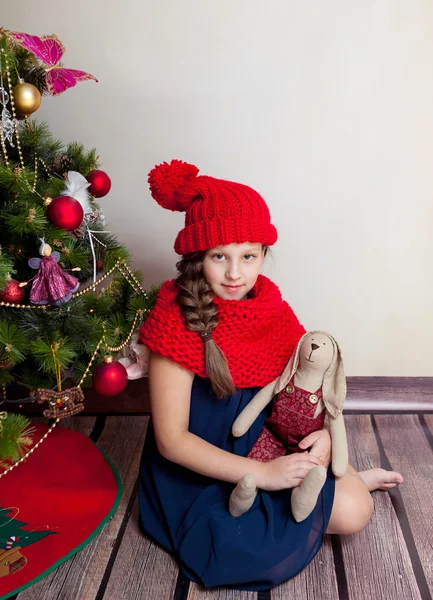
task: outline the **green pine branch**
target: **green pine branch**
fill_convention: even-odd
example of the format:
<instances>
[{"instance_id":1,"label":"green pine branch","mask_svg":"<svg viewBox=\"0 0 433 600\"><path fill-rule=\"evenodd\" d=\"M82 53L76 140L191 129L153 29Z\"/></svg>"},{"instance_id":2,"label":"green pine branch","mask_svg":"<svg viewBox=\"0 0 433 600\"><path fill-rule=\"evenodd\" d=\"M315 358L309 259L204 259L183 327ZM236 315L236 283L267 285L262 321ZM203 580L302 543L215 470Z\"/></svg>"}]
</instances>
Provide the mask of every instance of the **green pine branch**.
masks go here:
<instances>
[{"instance_id":1,"label":"green pine branch","mask_svg":"<svg viewBox=\"0 0 433 600\"><path fill-rule=\"evenodd\" d=\"M40 157L46 162L47 158L53 154L55 155L63 151L64 146L62 142L59 140L54 139L49 129L48 123L44 122L39 123L33 119L28 121L27 125L23 126L20 130L20 138L23 151L29 150L30 155L34 153L35 149L39 150L39 156L42 152L46 155Z\"/></svg>"},{"instance_id":2,"label":"green pine branch","mask_svg":"<svg viewBox=\"0 0 433 600\"><path fill-rule=\"evenodd\" d=\"M0 386L7 386L13 383L14 381L14 375L9 371L5 369L0 369Z\"/></svg>"},{"instance_id":3,"label":"green pine branch","mask_svg":"<svg viewBox=\"0 0 433 600\"><path fill-rule=\"evenodd\" d=\"M28 339L20 329L16 323L12 323L2 320L0 323L0 360L8 360L15 364L23 361L25 357L25 352L28 345Z\"/></svg>"},{"instance_id":4,"label":"green pine branch","mask_svg":"<svg viewBox=\"0 0 433 600\"><path fill-rule=\"evenodd\" d=\"M15 383L23 387L23 397L25 394L25 390L28 390L32 395L37 388L43 388L48 389L53 388L56 382L40 370L38 366L31 357L14 370L14 377Z\"/></svg>"},{"instance_id":5,"label":"green pine branch","mask_svg":"<svg viewBox=\"0 0 433 600\"><path fill-rule=\"evenodd\" d=\"M9 255L2 250L0 250L0 290L3 289L6 283L9 278L9 276L16 273L13 263Z\"/></svg>"},{"instance_id":6,"label":"green pine branch","mask_svg":"<svg viewBox=\"0 0 433 600\"><path fill-rule=\"evenodd\" d=\"M55 330L42 339L37 339L32 342L30 346L32 354L42 370L48 374L56 375L56 362L60 363L63 370L71 365L76 355L76 352L70 343L68 338L62 337L61 332Z\"/></svg>"},{"instance_id":7,"label":"green pine branch","mask_svg":"<svg viewBox=\"0 0 433 600\"><path fill-rule=\"evenodd\" d=\"M92 171L98 168L99 164L99 159L96 148L86 152L84 145L76 141L74 141L69 143L66 149L66 155L70 162L71 166L69 170L77 171L86 176Z\"/></svg>"},{"instance_id":8,"label":"green pine branch","mask_svg":"<svg viewBox=\"0 0 433 600\"><path fill-rule=\"evenodd\" d=\"M12 413L8 413L5 419L0 420L0 466L6 469L9 465L5 462L16 463L27 452L33 441L32 436L35 434L36 430L32 425L30 420L22 415Z\"/></svg>"},{"instance_id":9,"label":"green pine branch","mask_svg":"<svg viewBox=\"0 0 433 600\"><path fill-rule=\"evenodd\" d=\"M113 347L117 347L122 344L127 337L131 329L131 325L122 313L114 313L107 322L106 327L106 341L109 346Z\"/></svg>"},{"instance_id":10,"label":"green pine branch","mask_svg":"<svg viewBox=\"0 0 433 600\"><path fill-rule=\"evenodd\" d=\"M47 221L44 213L41 207L33 205L24 211L17 214L10 214L4 217L5 224L11 233L21 236L26 235L32 235L39 236L43 234L44 229L47 225Z\"/></svg>"}]
</instances>

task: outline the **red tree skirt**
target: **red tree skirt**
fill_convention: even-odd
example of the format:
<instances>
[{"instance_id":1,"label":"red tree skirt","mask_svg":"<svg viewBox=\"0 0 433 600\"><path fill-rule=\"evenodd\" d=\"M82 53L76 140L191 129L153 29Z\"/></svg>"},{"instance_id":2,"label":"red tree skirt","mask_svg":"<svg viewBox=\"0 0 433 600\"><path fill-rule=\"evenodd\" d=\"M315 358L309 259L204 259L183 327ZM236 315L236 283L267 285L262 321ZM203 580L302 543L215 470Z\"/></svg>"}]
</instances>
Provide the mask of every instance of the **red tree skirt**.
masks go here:
<instances>
[{"instance_id":1,"label":"red tree skirt","mask_svg":"<svg viewBox=\"0 0 433 600\"><path fill-rule=\"evenodd\" d=\"M5 599L45 576L90 542L116 510L122 493L122 486L117 472L93 442L83 434L63 428L57 427L26 461L0 479L0 598ZM45 425L36 424L35 442L39 440L48 429Z\"/></svg>"}]
</instances>

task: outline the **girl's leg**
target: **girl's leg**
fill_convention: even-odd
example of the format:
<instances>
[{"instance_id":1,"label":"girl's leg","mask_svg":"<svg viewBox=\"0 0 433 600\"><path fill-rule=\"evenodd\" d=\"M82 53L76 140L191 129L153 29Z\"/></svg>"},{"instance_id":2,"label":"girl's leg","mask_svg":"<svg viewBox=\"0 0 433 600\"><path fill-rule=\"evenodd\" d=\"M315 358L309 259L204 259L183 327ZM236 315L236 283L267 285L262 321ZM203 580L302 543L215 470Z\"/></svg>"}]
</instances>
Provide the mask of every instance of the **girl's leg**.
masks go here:
<instances>
[{"instance_id":1,"label":"girl's leg","mask_svg":"<svg viewBox=\"0 0 433 600\"><path fill-rule=\"evenodd\" d=\"M352 466L348 465L347 473L343 477L336 479L336 483L334 503L328 528L326 533L350 534L355 533L364 528L370 519L373 509L373 503L370 492L376 490L388 490L404 482L402 475L396 472L377 468L357 473Z\"/></svg>"},{"instance_id":2,"label":"girl's leg","mask_svg":"<svg viewBox=\"0 0 433 600\"><path fill-rule=\"evenodd\" d=\"M336 479L335 488L335 497L330 519L326 533L331 534L341 534L346 535L356 533L365 527L370 519L373 511L373 501L367 486L357 472L348 464L348 468L344 476Z\"/></svg>"}]
</instances>

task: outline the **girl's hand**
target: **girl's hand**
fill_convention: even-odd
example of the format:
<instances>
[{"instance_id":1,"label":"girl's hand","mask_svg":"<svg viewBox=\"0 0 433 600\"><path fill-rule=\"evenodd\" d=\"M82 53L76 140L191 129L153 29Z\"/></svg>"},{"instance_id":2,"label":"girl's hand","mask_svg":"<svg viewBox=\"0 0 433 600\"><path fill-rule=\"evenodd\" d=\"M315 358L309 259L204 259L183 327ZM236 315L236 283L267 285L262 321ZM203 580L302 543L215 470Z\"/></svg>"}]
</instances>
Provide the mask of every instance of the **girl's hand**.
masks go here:
<instances>
[{"instance_id":1,"label":"girl's hand","mask_svg":"<svg viewBox=\"0 0 433 600\"><path fill-rule=\"evenodd\" d=\"M322 465L327 468L331 460L331 438L327 429L323 429L312 433L305 438L299 443L299 447L303 450L310 448L310 455L314 456L320 459Z\"/></svg>"},{"instance_id":2,"label":"girl's hand","mask_svg":"<svg viewBox=\"0 0 433 600\"><path fill-rule=\"evenodd\" d=\"M291 488L299 486L309 471L314 467L321 464L319 459L308 452L303 452L280 457L266 463L262 463L263 469L263 482L259 487L265 490L272 491Z\"/></svg>"}]
</instances>

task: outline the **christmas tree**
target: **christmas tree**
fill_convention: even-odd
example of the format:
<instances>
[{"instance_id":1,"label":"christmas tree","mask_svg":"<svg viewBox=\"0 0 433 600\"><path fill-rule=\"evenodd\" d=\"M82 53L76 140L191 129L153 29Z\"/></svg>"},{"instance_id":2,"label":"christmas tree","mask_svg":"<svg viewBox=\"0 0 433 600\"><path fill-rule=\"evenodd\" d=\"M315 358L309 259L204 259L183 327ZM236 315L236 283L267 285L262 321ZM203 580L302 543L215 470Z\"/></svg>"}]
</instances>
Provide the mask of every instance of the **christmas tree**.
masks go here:
<instances>
[{"instance_id":1,"label":"christmas tree","mask_svg":"<svg viewBox=\"0 0 433 600\"><path fill-rule=\"evenodd\" d=\"M0 404L0 466L22 459L31 443L31 428L24 416L4 412L2 405L11 398L9 391L19 389L16 406L29 402L45 403L44 415L54 420L75 414L84 408L82 387L91 385L102 395L116 395L127 385L127 374L124 366L116 360L118 353L128 344L154 302L156 288L147 293L142 289L140 273L130 270L128 251L106 227L103 213L97 200L107 194L111 185L108 175L100 169L96 149L86 151L80 143L73 141L66 146L52 136L46 123L39 123L30 116L37 111L44 94L59 95L78 82L95 78L86 72L63 68L59 62L65 49L55 35L40 37L0 29Z\"/></svg>"}]
</instances>

